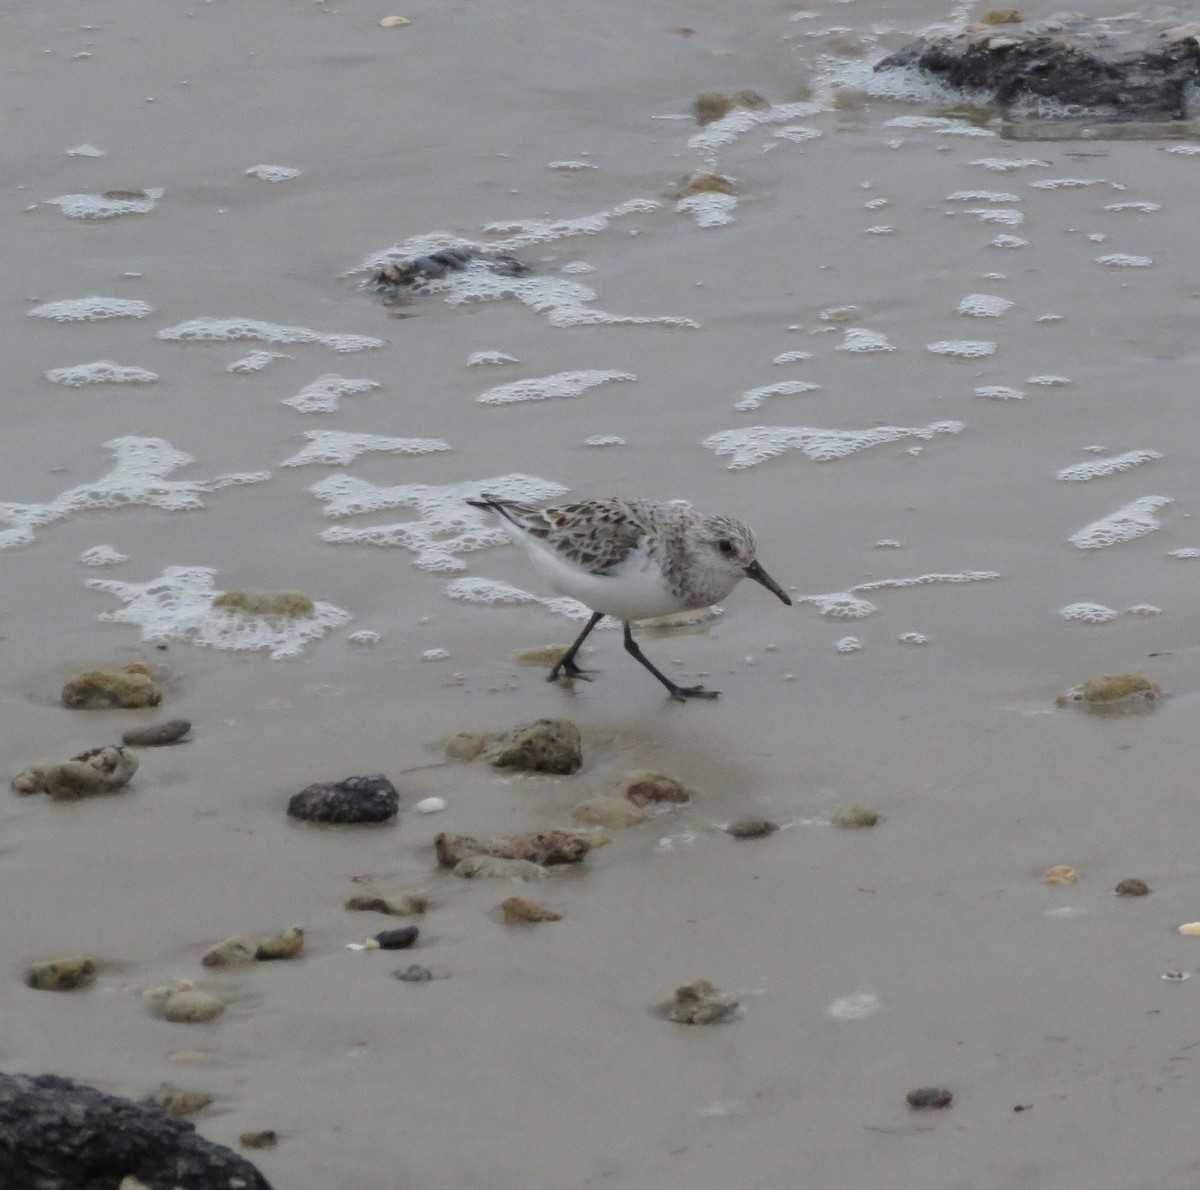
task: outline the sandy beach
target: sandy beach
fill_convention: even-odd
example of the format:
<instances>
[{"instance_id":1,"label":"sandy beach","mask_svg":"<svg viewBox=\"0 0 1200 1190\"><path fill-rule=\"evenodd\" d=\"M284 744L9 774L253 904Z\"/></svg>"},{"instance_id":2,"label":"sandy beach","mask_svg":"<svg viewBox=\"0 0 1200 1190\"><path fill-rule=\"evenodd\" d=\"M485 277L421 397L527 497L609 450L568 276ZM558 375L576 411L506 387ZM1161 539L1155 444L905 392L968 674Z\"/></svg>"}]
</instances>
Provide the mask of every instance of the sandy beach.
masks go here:
<instances>
[{"instance_id":1,"label":"sandy beach","mask_svg":"<svg viewBox=\"0 0 1200 1190\"><path fill-rule=\"evenodd\" d=\"M216 1143L273 1128L278 1146L247 1153L277 1190L696 1190L866 1187L893 1190L1173 1190L1196 1185L1198 940L1176 929L1200 917L1192 764L1186 743L1200 705L1195 568L1200 567L1195 232L1200 126L1121 131L1078 123L1020 138L994 114L873 79L869 65L933 23L960 25L987 7L841 0L813 3L450 6L248 0L166 4L143 0L18 1L5 17L2 387L7 450L0 507L2 752L11 775L35 761L62 760L165 717L192 720L187 742L147 750L127 791L71 803L6 794L0 810L0 895L6 908L0 1071L60 1074L138 1100L166 1081L216 1096L194 1124ZM502 479L520 490L684 500L752 523L763 564L797 601L791 609L747 582L703 625L640 634L648 655L670 674L720 689L718 702L674 705L606 630L591 637L594 682L559 688L516 655L577 635L517 549L446 529L446 512ZM458 878L435 866L437 831L483 836L573 825L570 809L641 768L676 776L693 795L536 886ZM534 268L528 289L456 281L390 305L364 284L377 264L446 242L510 252ZM522 775L444 758L447 737L567 717L583 734L584 767L571 776ZM346 621L304 641L286 624L261 649L213 647L210 594L234 589L301 590ZM380 828L320 829L287 819L287 799L309 783L377 772L401 792L399 819ZM67 710L59 690L77 671L142 661L165 691L156 710ZM418 944L404 954L347 948L401 920L342 908L362 888L427 890ZM307 933L300 959L209 972L199 955L229 934L270 935L298 923ZM1117 715L1054 702L1086 678L1144 672L1167 696ZM741 1000L739 1019L705 1028L668 1023L655 1010L681 984L703 977ZM228 1002L218 1021L186 1026L157 1018L139 993L187 978ZM61 995L24 986L29 963L72 953L98 959L94 985ZM767 100L744 119L697 127L696 95L748 89ZM515 893L554 907L562 921L505 927L496 906ZM781 824L770 838L736 841L722 827L750 813ZM954 1091L946 1111L912 1111L905 1093L930 1084ZM830 816L851 804L879 811L877 827L840 831ZM96 360L154 374L80 383ZM679 189L694 170L727 177L729 193ZM563 373L595 373L575 396L561 396ZM434 971L425 984L392 978L412 961ZM1146 880L1150 897L1114 896L1127 877ZM1065 863L1079 882L1047 885L1042 873Z\"/></svg>"}]
</instances>

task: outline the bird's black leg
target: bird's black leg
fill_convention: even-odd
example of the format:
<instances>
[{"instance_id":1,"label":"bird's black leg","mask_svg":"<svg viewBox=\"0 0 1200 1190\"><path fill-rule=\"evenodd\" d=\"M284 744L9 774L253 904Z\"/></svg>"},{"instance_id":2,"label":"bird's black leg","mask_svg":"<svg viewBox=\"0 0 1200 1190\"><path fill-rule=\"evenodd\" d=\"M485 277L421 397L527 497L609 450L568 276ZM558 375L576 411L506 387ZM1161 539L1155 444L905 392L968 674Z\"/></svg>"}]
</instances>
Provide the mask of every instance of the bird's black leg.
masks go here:
<instances>
[{"instance_id":1,"label":"bird's black leg","mask_svg":"<svg viewBox=\"0 0 1200 1190\"><path fill-rule=\"evenodd\" d=\"M633 638L630 624L626 621L624 625L624 649L656 677L669 691L672 699L682 702L689 698L715 699L720 692L706 690L703 686L681 687L674 683L647 659Z\"/></svg>"},{"instance_id":2,"label":"bird's black leg","mask_svg":"<svg viewBox=\"0 0 1200 1190\"><path fill-rule=\"evenodd\" d=\"M560 660L553 666L547 680L552 682L558 680L561 674L571 678L581 678L589 680L586 672L576 665L575 659L586 638L603 617L603 612L594 612L583 630Z\"/></svg>"}]
</instances>

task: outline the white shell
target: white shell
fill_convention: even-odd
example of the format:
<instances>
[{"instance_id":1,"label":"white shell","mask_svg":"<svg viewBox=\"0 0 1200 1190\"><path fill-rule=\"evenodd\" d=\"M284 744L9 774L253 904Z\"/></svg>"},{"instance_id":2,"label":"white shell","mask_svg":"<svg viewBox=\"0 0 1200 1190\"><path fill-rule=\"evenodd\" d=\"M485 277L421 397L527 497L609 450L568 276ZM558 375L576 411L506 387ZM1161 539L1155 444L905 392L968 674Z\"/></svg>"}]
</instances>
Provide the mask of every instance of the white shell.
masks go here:
<instances>
[{"instance_id":1,"label":"white shell","mask_svg":"<svg viewBox=\"0 0 1200 1190\"><path fill-rule=\"evenodd\" d=\"M417 812L424 814L431 814L443 811L446 807L446 801L439 797L429 797L417 802L414 808ZM1200 926L1197 931L1200 932Z\"/></svg>"},{"instance_id":2,"label":"white shell","mask_svg":"<svg viewBox=\"0 0 1200 1190\"><path fill-rule=\"evenodd\" d=\"M1187 936L1200 936L1200 922L1191 922L1180 926L1178 929L1179 934Z\"/></svg>"}]
</instances>

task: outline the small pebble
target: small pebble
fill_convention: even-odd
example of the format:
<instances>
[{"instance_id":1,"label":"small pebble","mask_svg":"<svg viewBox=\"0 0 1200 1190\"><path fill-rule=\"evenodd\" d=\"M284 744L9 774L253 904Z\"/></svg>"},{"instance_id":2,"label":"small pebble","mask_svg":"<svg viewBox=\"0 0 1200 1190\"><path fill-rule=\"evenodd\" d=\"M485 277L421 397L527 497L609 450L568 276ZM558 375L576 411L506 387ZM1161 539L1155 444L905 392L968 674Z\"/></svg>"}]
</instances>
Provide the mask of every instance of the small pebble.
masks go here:
<instances>
[{"instance_id":1,"label":"small pebble","mask_svg":"<svg viewBox=\"0 0 1200 1190\"><path fill-rule=\"evenodd\" d=\"M445 746L446 753L449 758L467 761L473 760L483 753L489 743L489 737L482 735L463 732L451 738Z\"/></svg>"},{"instance_id":2,"label":"small pebble","mask_svg":"<svg viewBox=\"0 0 1200 1190\"><path fill-rule=\"evenodd\" d=\"M163 1014L167 1020L176 1023L201 1023L213 1020L224 1012L226 1004L215 996L196 988L189 988L175 991L166 998L163 1004Z\"/></svg>"},{"instance_id":3,"label":"small pebble","mask_svg":"<svg viewBox=\"0 0 1200 1190\"><path fill-rule=\"evenodd\" d=\"M26 970L26 985L39 990L68 991L84 987L92 983L96 974L96 962L90 958L73 956L33 964Z\"/></svg>"},{"instance_id":4,"label":"small pebble","mask_svg":"<svg viewBox=\"0 0 1200 1190\"><path fill-rule=\"evenodd\" d=\"M1178 927L1178 934L1185 936L1200 936L1200 922L1190 922Z\"/></svg>"},{"instance_id":5,"label":"small pebble","mask_svg":"<svg viewBox=\"0 0 1200 1190\"><path fill-rule=\"evenodd\" d=\"M424 982L433 980L433 971L429 968L416 963L405 968L394 972L394 978L407 982Z\"/></svg>"},{"instance_id":6,"label":"small pebble","mask_svg":"<svg viewBox=\"0 0 1200 1190\"><path fill-rule=\"evenodd\" d=\"M718 992L709 980L702 979L677 988L674 999L661 1007L662 1012L671 1022L703 1025L723 1022L732 1019L738 1012L741 1006L735 998Z\"/></svg>"},{"instance_id":7,"label":"small pebble","mask_svg":"<svg viewBox=\"0 0 1200 1190\"><path fill-rule=\"evenodd\" d=\"M562 920L562 914L524 898L514 896L507 899L500 906L503 912L505 924L531 923Z\"/></svg>"},{"instance_id":8,"label":"small pebble","mask_svg":"<svg viewBox=\"0 0 1200 1190\"><path fill-rule=\"evenodd\" d=\"M1043 876L1045 883L1052 885L1064 885L1078 882L1079 878L1078 872L1068 865L1058 865L1048 869Z\"/></svg>"},{"instance_id":9,"label":"small pebble","mask_svg":"<svg viewBox=\"0 0 1200 1190\"><path fill-rule=\"evenodd\" d=\"M243 936L233 936L209 948L201 957L201 964L207 967L219 967L245 965L255 961L257 944L253 939Z\"/></svg>"},{"instance_id":10,"label":"small pebble","mask_svg":"<svg viewBox=\"0 0 1200 1190\"><path fill-rule=\"evenodd\" d=\"M689 791L680 781L664 774L651 772L635 772L627 775L613 792L612 796L626 799L638 806L646 806L653 803L687 803L690 799Z\"/></svg>"},{"instance_id":11,"label":"small pebble","mask_svg":"<svg viewBox=\"0 0 1200 1190\"><path fill-rule=\"evenodd\" d=\"M198 1113L213 1102L215 1096L199 1091L189 1091L165 1082L157 1089L141 1101L159 1107L175 1115L186 1116Z\"/></svg>"},{"instance_id":12,"label":"small pebble","mask_svg":"<svg viewBox=\"0 0 1200 1190\"><path fill-rule=\"evenodd\" d=\"M1120 881L1113 891L1118 895L1135 897L1148 895L1151 891L1146 882L1138 878L1128 878Z\"/></svg>"},{"instance_id":13,"label":"small pebble","mask_svg":"<svg viewBox=\"0 0 1200 1190\"><path fill-rule=\"evenodd\" d=\"M271 960L288 959L296 957L302 949L304 940L304 930L298 926L293 926L277 937L258 942L254 957L259 960Z\"/></svg>"},{"instance_id":14,"label":"small pebble","mask_svg":"<svg viewBox=\"0 0 1200 1190\"><path fill-rule=\"evenodd\" d=\"M730 823L725 829L732 836L737 839L748 839L761 838L774 833L780 829L778 824L765 818L753 816L745 816Z\"/></svg>"},{"instance_id":15,"label":"small pebble","mask_svg":"<svg viewBox=\"0 0 1200 1190\"><path fill-rule=\"evenodd\" d=\"M417 940L419 933L418 927L411 926L382 931L374 936L374 940L381 949L404 949L413 945Z\"/></svg>"},{"instance_id":16,"label":"small pebble","mask_svg":"<svg viewBox=\"0 0 1200 1190\"><path fill-rule=\"evenodd\" d=\"M272 1148L278 1143L278 1134L273 1130L263 1130L261 1131L251 1131L240 1133L239 1142L242 1146L249 1148Z\"/></svg>"},{"instance_id":17,"label":"small pebble","mask_svg":"<svg viewBox=\"0 0 1200 1190\"><path fill-rule=\"evenodd\" d=\"M428 896L423 890L392 894L360 894L350 897L345 903L345 909L353 910L375 911L397 916L421 915L425 913L428 907Z\"/></svg>"},{"instance_id":18,"label":"small pebble","mask_svg":"<svg viewBox=\"0 0 1200 1190\"><path fill-rule=\"evenodd\" d=\"M924 1087L909 1091L906 1097L908 1104L912 1107L918 1109L938 1109L947 1107L952 1102L953 1094L949 1089L936 1087Z\"/></svg>"},{"instance_id":19,"label":"small pebble","mask_svg":"<svg viewBox=\"0 0 1200 1190\"><path fill-rule=\"evenodd\" d=\"M392 27L402 27L411 24L411 19L407 17L399 15L390 15L381 19L379 23L381 27L389 28Z\"/></svg>"},{"instance_id":20,"label":"small pebble","mask_svg":"<svg viewBox=\"0 0 1200 1190\"><path fill-rule=\"evenodd\" d=\"M867 807L855 805L840 809L831 816L831 823L838 827L846 829L856 829L872 827L878 823L880 816L878 812Z\"/></svg>"},{"instance_id":21,"label":"small pebble","mask_svg":"<svg viewBox=\"0 0 1200 1190\"><path fill-rule=\"evenodd\" d=\"M159 724L127 731L122 735L122 743L128 746L141 747L149 747L166 746L176 743L189 733L192 725L187 719L172 719Z\"/></svg>"},{"instance_id":22,"label":"small pebble","mask_svg":"<svg viewBox=\"0 0 1200 1190\"><path fill-rule=\"evenodd\" d=\"M445 810L447 804L444 798L432 796L416 802L414 808L417 812L426 815L440 812Z\"/></svg>"}]
</instances>

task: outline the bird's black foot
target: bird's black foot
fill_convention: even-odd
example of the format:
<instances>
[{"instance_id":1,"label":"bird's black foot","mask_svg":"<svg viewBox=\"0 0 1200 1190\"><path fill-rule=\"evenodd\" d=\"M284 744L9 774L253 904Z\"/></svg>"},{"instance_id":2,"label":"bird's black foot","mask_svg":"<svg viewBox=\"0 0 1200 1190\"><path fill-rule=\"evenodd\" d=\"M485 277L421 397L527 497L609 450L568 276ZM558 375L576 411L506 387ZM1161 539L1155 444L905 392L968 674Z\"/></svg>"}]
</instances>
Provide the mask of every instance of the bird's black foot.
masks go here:
<instances>
[{"instance_id":1,"label":"bird's black foot","mask_svg":"<svg viewBox=\"0 0 1200 1190\"><path fill-rule=\"evenodd\" d=\"M685 687L673 686L669 694L674 701L685 702L690 698L709 699L716 699L719 695L719 691L707 690L704 686Z\"/></svg>"},{"instance_id":2,"label":"bird's black foot","mask_svg":"<svg viewBox=\"0 0 1200 1190\"><path fill-rule=\"evenodd\" d=\"M572 661L564 660L555 665L547 676L547 682L557 682L561 679L580 680L588 681L592 680L592 671L583 670Z\"/></svg>"}]
</instances>

